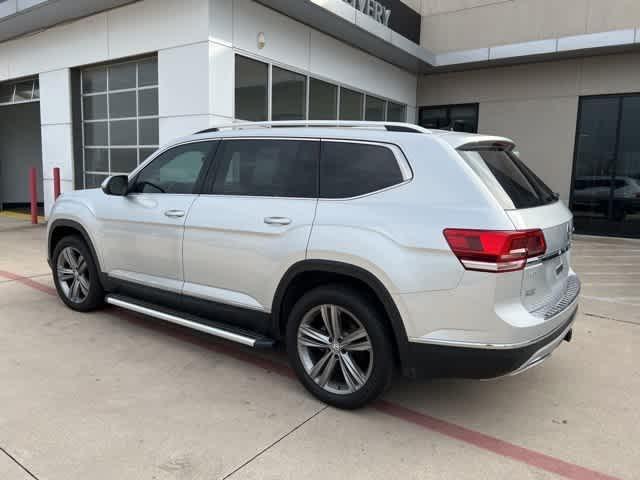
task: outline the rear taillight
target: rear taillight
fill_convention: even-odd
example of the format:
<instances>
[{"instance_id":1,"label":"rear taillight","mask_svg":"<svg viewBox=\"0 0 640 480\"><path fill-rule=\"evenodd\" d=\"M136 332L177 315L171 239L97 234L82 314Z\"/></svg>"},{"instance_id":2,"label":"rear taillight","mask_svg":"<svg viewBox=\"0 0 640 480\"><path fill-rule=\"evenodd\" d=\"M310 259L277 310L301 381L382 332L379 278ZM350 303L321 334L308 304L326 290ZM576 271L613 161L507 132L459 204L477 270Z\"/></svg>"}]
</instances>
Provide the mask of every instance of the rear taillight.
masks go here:
<instances>
[{"instance_id":1,"label":"rear taillight","mask_svg":"<svg viewBox=\"0 0 640 480\"><path fill-rule=\"evenodd\" d=\"M503 231L460 229L444 229L444 235L453 252L467 270L491 272L503 272L523 269L528 258L540 256L546 252L546 244L543 233L540 229L530 230Z\"/></svg>"}]
</instances>

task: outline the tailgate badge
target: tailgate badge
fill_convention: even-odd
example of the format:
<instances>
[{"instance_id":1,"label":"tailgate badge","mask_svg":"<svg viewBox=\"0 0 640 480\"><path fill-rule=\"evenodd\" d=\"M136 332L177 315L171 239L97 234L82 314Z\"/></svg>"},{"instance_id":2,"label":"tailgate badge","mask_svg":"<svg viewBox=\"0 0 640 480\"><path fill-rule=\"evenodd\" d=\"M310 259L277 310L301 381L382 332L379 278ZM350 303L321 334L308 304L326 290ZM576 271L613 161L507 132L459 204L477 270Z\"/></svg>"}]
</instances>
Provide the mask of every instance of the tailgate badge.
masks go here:
<instances>
[{"instance_id":1,"label":"tailgate badge","mask_svg":"<svg viewBox=\"0 0 640 480\"><path fill-rule=\"evenodd\" d=\"M561 274L564 269L564 263L562 262L560 262L559 265L557 265L555 269L555 273L557 276Z\"/></svg>"}]
</instances>

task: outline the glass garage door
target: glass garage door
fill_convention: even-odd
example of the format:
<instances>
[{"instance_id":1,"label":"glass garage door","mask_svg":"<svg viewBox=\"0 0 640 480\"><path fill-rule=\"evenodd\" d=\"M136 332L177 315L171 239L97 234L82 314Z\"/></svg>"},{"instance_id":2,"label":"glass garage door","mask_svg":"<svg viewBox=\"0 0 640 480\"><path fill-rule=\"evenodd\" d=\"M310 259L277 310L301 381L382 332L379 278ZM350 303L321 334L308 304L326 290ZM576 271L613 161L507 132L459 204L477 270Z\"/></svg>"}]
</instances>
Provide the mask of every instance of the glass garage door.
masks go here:
<instances>
[{"instance_id":1,"label":"glass garage door","mask_svg":"<svg viewBox=\"0 0 640 480\"><path fill-rule=\"evenodd\" d=\"M108 175L129 173L158 147L159 139L158 114L158 71L156 58L144 59L94 67L82 70L81 79L83 142L83 176L84 188L93 188L99 185Z\"/></svg>"},{"instance_id":2,"label":"glass garage door","mask_svg":"<svg viewBox=\"0 0 640 480\"><path fill-rule=\"evenodd\" d=\"M637 129L640 124L640 94L636 95L612 95L582 98L580 102L575 154L571 200L571 207L575 217L576 233L632 237L640 238L640 136Z\"/></svg>"}]
</instances>

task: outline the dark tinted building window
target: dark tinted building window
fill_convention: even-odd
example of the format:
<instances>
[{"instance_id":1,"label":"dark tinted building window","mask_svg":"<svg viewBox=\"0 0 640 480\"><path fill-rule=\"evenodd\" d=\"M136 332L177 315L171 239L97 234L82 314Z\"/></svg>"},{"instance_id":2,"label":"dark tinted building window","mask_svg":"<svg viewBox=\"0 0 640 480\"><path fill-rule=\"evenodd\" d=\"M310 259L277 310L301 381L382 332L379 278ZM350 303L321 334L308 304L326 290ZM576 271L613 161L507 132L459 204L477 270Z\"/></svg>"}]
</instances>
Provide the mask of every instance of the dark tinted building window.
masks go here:
<instances>
[{"instance_id":1,"label":"dark tinted building window","mask_svg":"<svg viewBox=\"0 0 640 480\"><path fill-rule=\"evenodd\" d=\"M310 80L309 105L309 119L314 120L333 120L337 119L337 100L338 86L312 78Z\"/></svg>"},{"instance_id":2,"label":"dark tinted building window","mask_svg":"<svg viewBox=\"0 0 640 480\"><path fill-rule=\"evenodd\" d=\"M473 133L477 133L478 127L478 104L464 104L460 105L450 105L430 107L421 107L419 115L419 124L425 128L449 130Z\"/></svg>"},{"instance_id":3,"label":"dark tinted building window","mask_svg":"<svg viewBox=\"0 0 640 480\"><path fill-rule=\"evenodd\" d=\"M342 142L323 142L320 172L320 196L324 198L345 198L357 196L376 191L402 182L403 178L396 157L390 149L382 146Z\"/></svg>"},{"instance_id":4,"label":"dark tinted building window","mask_svg":"<svg viewBox=\"0 0 640 480\"><path fill-rule=\"evenodd\" d=\"M306 113L306 77L300 74L273 66L272 69L272 121L301 120L305 119Z\"/></svg>"},{"instance_id":5,"label":"dark tinted building window","mask_svg":"<svg viewBox=\"0 0 640 480\"><path fill-rule=\"evenodd\" d=\"M216 157L218 165L213 191L214 194L289 197L317 197L317 175L319 148L319 141L273 140L230 140L223 142Z\"/></svg>"},{"instance_id":6,"label":"dark tinted building window","mask_svg":"<svg viewBox=\"0 0 640 480\"><path fill-rule=\"evenodd\" d=\"M261 62L236 55L235 60L235 117L242 120L253 121L267 121L268 72L268 65Z\"/></svg>"},{"instance_id":7,"label":"dark tinted building window","mask_svg":"<svg viewBox=\"0 0 640 480\"><path fill-rule=\"evenodd\" d=\"M372 121L385 121L385 112L386 108L385 101L381 99L371 96L367 95L366 98L365 116L365 120Z\"/></svg>"},{"instance_id":8,"label":"dark tinted building window","mask_svg":"<svg viewBox=\"0 0 640 480\"><path fill-rule=\"evenodd\" d=\"M363 106L364 94L344 88L340 88L340 105L339 118L342 120L362 120L363 116Z\"/></svg>"}]
</instances>

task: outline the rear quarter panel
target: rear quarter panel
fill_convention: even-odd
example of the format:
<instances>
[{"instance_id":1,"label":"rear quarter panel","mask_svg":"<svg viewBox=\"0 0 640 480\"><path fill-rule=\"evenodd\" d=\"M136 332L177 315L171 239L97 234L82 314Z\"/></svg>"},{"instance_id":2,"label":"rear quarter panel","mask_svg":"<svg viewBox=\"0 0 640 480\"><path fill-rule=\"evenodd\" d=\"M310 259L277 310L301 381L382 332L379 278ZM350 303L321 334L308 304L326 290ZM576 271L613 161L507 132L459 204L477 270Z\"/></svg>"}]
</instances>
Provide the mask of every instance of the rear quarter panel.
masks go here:
<instances>
[{"instance_id":1,"label":"rear quarter panel","mask_svg":"<svg viewBox=\"0 0 640 480\"><path fill-rule=\"evenodd\" d=\"M451 146L431 135L406 133L397 135L398 141L394 142L403 152L412 168L413 178L408 182L386 190L352 199L320 199L308 249L308 258L340 261L361 267L376 275L392 294L454 289L461 280L464 270L450 249L443 235L444 228L481 228L512 229L513 225L504 212Z\"/></svg>"}]
</instances>

